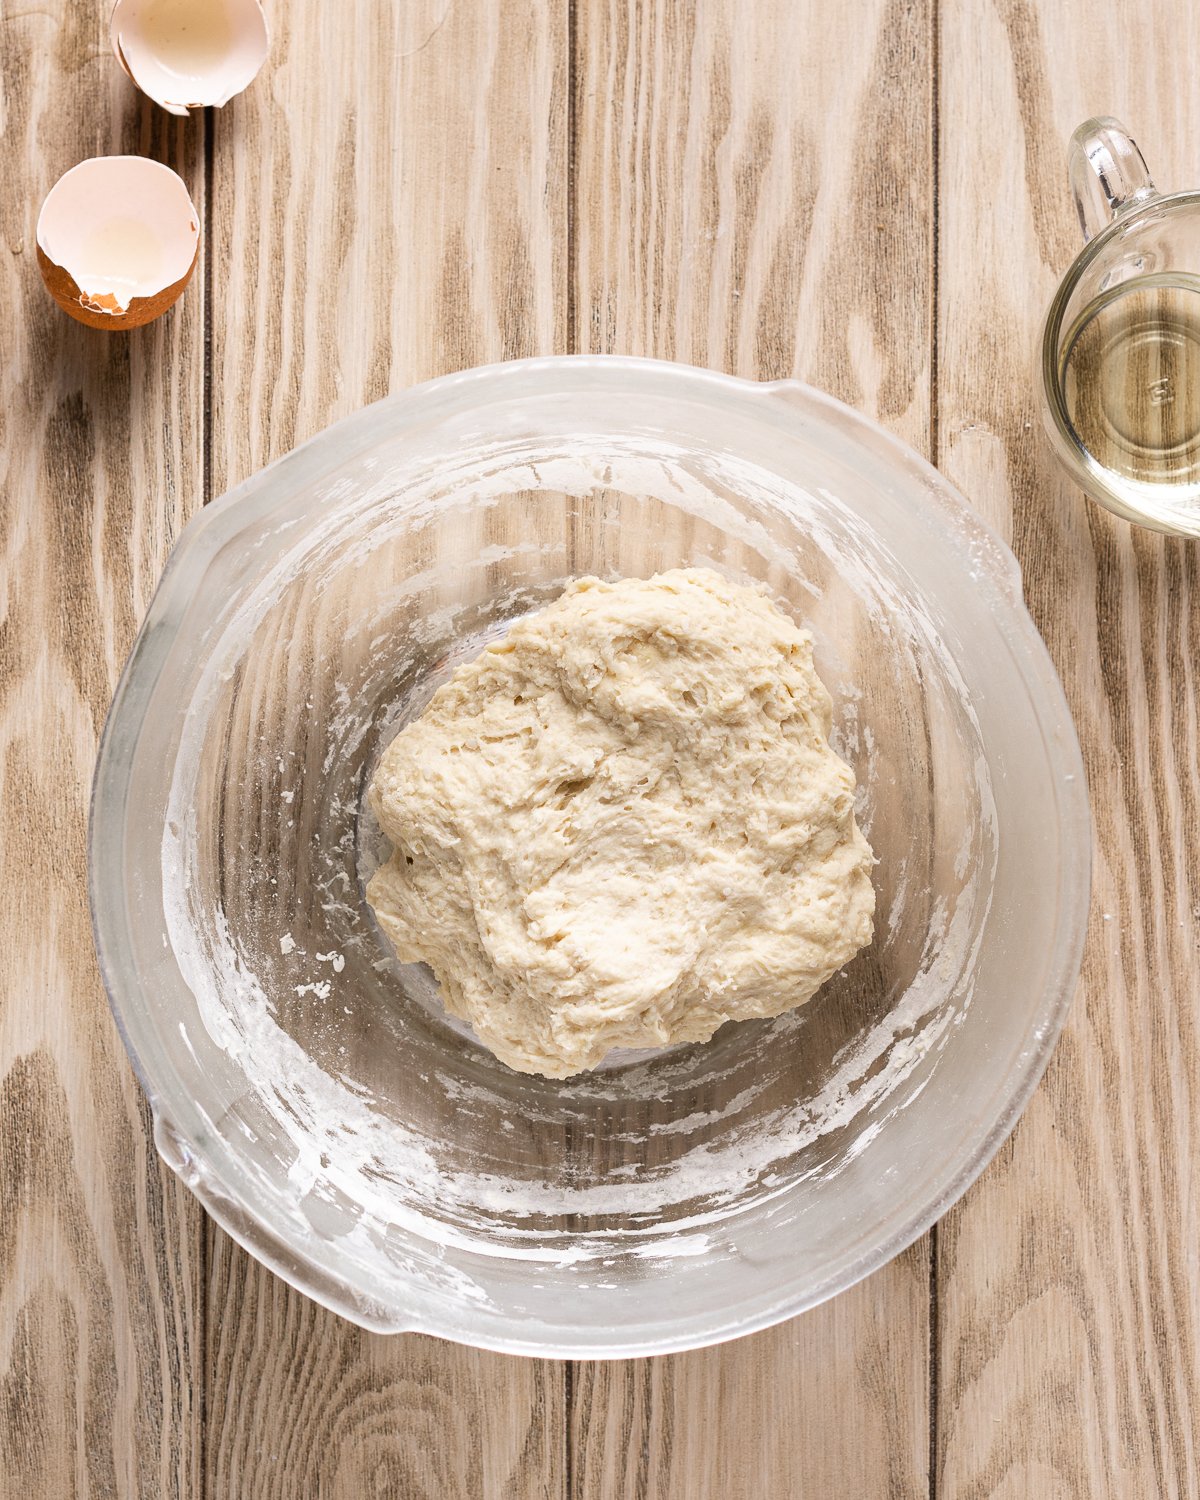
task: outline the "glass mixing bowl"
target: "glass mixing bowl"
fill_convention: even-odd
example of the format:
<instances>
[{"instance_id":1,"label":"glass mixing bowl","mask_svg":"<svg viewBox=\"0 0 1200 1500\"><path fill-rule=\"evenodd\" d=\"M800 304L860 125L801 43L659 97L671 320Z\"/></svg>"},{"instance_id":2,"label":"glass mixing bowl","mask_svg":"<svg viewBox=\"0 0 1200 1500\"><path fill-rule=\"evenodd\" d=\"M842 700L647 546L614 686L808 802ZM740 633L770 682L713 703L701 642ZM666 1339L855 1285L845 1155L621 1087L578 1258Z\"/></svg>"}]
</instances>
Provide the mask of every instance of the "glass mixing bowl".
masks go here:
<instances>
[{"instance_id":1,"label":"glass mixing bowl","mask_svg":"<svg viewBox=\"0 0 1200 1500\"><path fill-rule=\"evenodd\" d=\"M912 1241L964 1191L1010 1130L1049 1057L1077 976L1089 891L1089 823L1078 745L1052 664L1023 606L1016 562L933 469L876 425L799 384L758 385L677 365L585 356L517 362L445 378L364 409L207 508L181 536L116 693L98 758L91 835L91 891L99 955L117 1018L153 1108L158 1149L224 1228L292 1284L361 1325L540 1355L627 1356L701 1346L782 1320L849 1286ZM640 575L691 563L759 583L815 632L817 665L835 701L835 745L857 768L861 819L879 858L877 939L807 1006L774 1020L727 1025L709 1044L613 1057L595 1074L557 1082L510 1072L442 1011L429 973L395 963L364 902L363 885L383 851L363 794L382 748L451 670L577 575Z\"/></svg>"}]
</instances>

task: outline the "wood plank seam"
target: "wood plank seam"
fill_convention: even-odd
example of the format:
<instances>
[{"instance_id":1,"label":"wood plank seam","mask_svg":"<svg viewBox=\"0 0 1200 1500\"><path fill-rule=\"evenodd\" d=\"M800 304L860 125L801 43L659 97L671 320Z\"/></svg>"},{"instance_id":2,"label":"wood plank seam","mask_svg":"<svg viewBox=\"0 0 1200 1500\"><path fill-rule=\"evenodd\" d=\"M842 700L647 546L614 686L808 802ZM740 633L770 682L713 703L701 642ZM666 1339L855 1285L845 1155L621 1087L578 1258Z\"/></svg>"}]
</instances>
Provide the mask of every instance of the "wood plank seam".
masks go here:
<instances>
[{"instance_id":1,"label":"wood plank seam","mask_svg":"<svg viewBox=\"0 0 1200 1500\"><path fill-rule=\"evenodd\" d=\"M209 109L204 111L203 166L205 189L201 225L203 272L202 364L201 505L208 505L213 498L213 271L214 253L212 225L215 179L215 135L214 112ZM198 1483L201 1500L209 1500L208 1446L209 1324L210 1244L213 1229L206 1210L201 1210L204 1220L199 1249L200 1284L203 1291L197 1312L202 1365L202 1376L198 1398Z\"/></svg>"},{"instance_id":2,"label":"wood plank seam","mask_svg":"<svg viewBox=\"0 0 1200 1500\"><path fill-rule=\"evenodd\" d=\"M931 74L930 107L931 197L929 394L929 460L936 467L941 468L939 412L940 265L941 77L941 0L930 0L930 56ZM929 1373L928 1500L938 1500L940 1323L939 1316L939 1228L936 1221L929 1233Z\"/></svg>"}]
</instances>

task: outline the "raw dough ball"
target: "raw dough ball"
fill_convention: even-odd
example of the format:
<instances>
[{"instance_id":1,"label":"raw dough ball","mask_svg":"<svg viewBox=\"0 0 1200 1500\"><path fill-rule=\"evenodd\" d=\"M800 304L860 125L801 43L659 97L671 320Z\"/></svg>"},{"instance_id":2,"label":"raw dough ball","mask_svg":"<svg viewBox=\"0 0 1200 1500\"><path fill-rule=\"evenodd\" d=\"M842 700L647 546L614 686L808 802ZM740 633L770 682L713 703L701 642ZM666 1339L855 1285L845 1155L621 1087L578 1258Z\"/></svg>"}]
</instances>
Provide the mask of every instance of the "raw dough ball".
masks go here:
<instances>
[{"instance_id":1,"label":"raw dough ball","mask_svg":"<svg viewBox=\"0 0 1200 1500\"><path fill-rule=\"evenodd\" d=\"M387 749L370 790L371 802L396 851L370 882L366 896L402 961L425 961L438 977L447 1009L470 1022L480 1040L512 1068L561 1078L595 1066L610 1049L707 1040L725 1020L776 1015L805 1001L873 935L872 852L854 822L854 773L827 745L832 705L812 665L811 640L762 594L705 570L677 570L646 580L576 580L552 605L514 625L505 638L459 669Z\"/></svg>"}]
</instances>

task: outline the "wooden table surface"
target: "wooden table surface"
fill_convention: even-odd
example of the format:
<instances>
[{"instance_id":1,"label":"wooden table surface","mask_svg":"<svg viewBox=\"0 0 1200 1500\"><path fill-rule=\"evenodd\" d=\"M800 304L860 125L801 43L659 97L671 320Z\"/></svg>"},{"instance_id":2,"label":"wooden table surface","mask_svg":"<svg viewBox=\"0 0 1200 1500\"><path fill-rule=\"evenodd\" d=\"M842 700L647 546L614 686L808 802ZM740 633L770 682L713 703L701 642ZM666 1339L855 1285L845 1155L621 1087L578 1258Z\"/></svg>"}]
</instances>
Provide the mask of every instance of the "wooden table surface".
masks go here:
<instances>
[{"instance_id":1,"label":"wooden table surface","mask_svg":"<svg viewBox=\"0 0 1200 1500\"><path fill-rule=\"evenodd\" d=\"M1035 329L1078 235L1065 183L1065 140L1085 115L1112 111L1130 124L1165 186L1200 185L1197 28L1176 0L364 0L272 0L273 51L260 80L223 111L177 122L137 95L108 52L106 0L0 0L0 488L0 933L0 1494L20 1500L90 1497L428 1500L733 1500L1200 1496L1200 1044L1197 997L1200 896L1200 551L1131 529L1084 501L1046 454L1030 382ZM658 355L764 378L801 376L870 413L929 455L1011 543L1079 724L1095 811L1095 888L1083 980L1062 1043L1021 1125L979 1182L933 1232L861 1286L789 1324L713 1351L615 1365L522 1361L413 1337L368 1336L293 1293L216 1230L151 1149L146 1111L98 983L84 892L88 778L110 693L174 536L204 502L344 414L408 383L482 361L572 349ZM202 268L176 311L132 336L96 334L67 321L42 292L33 250L37 205L54 179L84 156L123 150L169 161L186 179L203 217Z\"/></svg>"}]
</instances>

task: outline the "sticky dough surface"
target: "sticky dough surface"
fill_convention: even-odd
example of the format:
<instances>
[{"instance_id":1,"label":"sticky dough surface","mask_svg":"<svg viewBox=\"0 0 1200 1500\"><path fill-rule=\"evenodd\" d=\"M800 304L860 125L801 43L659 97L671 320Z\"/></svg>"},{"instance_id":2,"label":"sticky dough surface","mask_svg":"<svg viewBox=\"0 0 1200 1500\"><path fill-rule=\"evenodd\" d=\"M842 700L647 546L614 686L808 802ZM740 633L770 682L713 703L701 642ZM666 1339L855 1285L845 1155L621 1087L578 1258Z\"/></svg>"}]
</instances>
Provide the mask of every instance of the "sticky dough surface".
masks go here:
<instances>
[{"instance_id":1,"label":"sticky dough surface","mask_svg":"<svg viewBox=\"0 0 1200 1500\"><path fill-rule=\"evenodd\" d=\"M761 593L704 570L677 570L646 580L577 579L553 604L513 626L505 638L459 669L386 750L369 792L395 852L369 883L367 896L400 959L431 965L449 1011L469 1021L480 1040L514 1069L561 1078L595 1066L610 1049L705 1041L727 1020L776 1015L805 1001L873 935L872 851L854 822L854 773L828 746L831 702L813 667L811 639Z\"/></svg>"}]
</instances>

